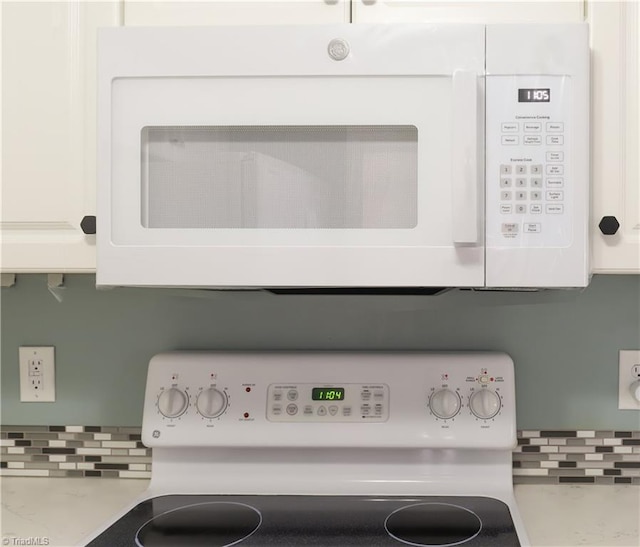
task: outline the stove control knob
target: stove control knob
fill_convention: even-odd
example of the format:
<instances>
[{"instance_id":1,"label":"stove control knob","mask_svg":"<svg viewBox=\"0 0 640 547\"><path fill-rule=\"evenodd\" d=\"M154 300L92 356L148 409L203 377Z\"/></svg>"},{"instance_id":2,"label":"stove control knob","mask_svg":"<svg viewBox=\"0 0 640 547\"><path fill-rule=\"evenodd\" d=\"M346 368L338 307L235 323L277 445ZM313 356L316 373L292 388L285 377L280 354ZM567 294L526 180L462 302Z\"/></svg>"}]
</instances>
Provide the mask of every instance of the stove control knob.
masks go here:
<instances>
[{"instance_id":1,"label":"stove control knob","mask_svg":"<svg viewBox=\"0 0 640 547\"><path fill-rule=\"evenodd\" d=\"M488 389L482 389L475 392L471 395L469 403L471 411L475 416L481 419L489 419L495 416L499 411L501 407L501 399L495 391Z\"/></svg>"},{"instance_id":2,"label":"stove control knob","mask_svg":"<svg viewBox=\"0 0 640 547\"><path fill-rule=\"evenodd\" d=\"M188 404L188 397L186 393L178 388L172 387L172 388L162 391L158 398L158 409L162 415L168 418L175 418L180 416L186 411Z\"/></svg>"},{"instance_id":3,"label":"stove control knob","mask_svg":"<svg viewBox=\"0 0 640 547\"><path fill-rule=\"evenodd\" d=\"M436 417L443 419L453 418L459 412L461 405L461 401L459 395L455 392L449 389L444 388L434 392L430 397L429 404L431 411Z\"/></svg>"},{"instance_id":4,"label":"stove control knob","mask_svg":"<svg viewBox=\"0 0 640 547\"><path fill-rule=\"evenodd\" d=\"M226 394L224 392L214 388L209 388L200 392L197 398L196 406L199 413L206 418L215 418L223 414L227 407L228 401Z\"/></svg>"}]
</instances>

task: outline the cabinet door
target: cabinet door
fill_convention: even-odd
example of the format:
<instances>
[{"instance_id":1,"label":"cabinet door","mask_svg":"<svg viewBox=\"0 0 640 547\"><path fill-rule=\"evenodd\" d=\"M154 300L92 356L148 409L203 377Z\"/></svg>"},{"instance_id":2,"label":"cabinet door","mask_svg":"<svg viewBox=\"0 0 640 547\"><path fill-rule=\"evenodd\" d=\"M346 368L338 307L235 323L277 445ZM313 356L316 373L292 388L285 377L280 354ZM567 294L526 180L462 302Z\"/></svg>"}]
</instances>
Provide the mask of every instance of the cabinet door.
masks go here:
<instances>
[{"instance_id":1,"label":"cabinet door","mask_svg":"<svg viewBox=\"0 0 640 547\"><path fill-rule=\"evenodd\" d=\"M3 2L2 7L2 220L0 227L2 238L2 272L89 272L95 270L95 236L85 236L80 227L83 216L95 214L96 85L96 27L119 24L120 7L118 2L41 2Z\"/></svg>"},{"instance_id":2,"label":"cabinet door","mask_svg":"<svg viewBox=\"0 0 640 547\"><path fill-rule=\"evenodd\" d=\"M640 70L640 6L635 2L594 2L589 7L592 54L593 105L592 110L592 167L593 187L592 226L593 268L596 273L640 273L640 172L639 168L640 146L639 134L640 116L639 74Z\"/></svg>"},{"instance_id":3,"label":"cabinet door","mask_svg":"<svg viewBox=\"0 0 640 547\"><path fill-rule=\"evenodd\" d=\"M350 0L256 0L252 1L238 0L220 0L198 1L180 0L153 2L146 0L124 0L124 24L128 26L193 26L267 24L319 24L350 22Z\"/></svg>"},{"instance_id":4,"label":"cabinet door","mask_svg":"<svg viewBox=\"0 0 640 547\"><path fill-rule=\"evenodd\" d=\"M404 0L352 0L353 8L353 23L399 22L454 22L487 23L512 22L516 23L531 22L552 22L556 23L579 22L584 21L584 0L548 0L544 1L530 0L506 0L489 2L453 0L442 1L422 0L415 0L408 2Z\"/></svg>"}]
</instances>

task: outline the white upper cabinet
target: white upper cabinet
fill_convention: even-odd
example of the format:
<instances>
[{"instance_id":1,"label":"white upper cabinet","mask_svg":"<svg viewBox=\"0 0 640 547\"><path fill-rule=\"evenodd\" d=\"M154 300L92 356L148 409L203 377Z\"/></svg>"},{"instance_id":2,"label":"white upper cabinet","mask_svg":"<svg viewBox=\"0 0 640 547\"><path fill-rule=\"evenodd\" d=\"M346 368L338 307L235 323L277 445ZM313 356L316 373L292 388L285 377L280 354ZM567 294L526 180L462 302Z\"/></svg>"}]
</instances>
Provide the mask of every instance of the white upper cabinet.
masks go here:
<instances>
[{"instance_id":1,"label":"white upper cabinet","mask_svg":"<svg viewBox=\"0 0 640 547\"><path fill-rule=\"evenodd\" d=\"M528 22L557 23L580 22L584 20L584 0L523 1L519 0L505 0L492 2L452 0L443 1L421 0L352 0L353 23L410 22L433 22L499 23L504 22L524 23Z\"/></svg>"},{"instance_id":2,"label":"white upper cabinet","mask_svg":"<svg viewBox=\"0 0 640 547\"><path fill-rule=\"evenodd\" d=\"M640 173L639 169L640 143L639 137L640 113L639 73L640 69L640 7L636 1L623 2L593 2L589 7L592 54L592 172L593 182L592 231L593 267L595 273L640 273Z\"/></svg>"},{"instance_id":3,"label":"white upper cabinet","mask_svg":"<svg viewBox=\"0 0 640 547\"><path fill-rule=\"evenodd\" d=\"M2 216L0 226L2 241L2 271L11 273L28 272L89 272L95 270L95 236L85 236L80 227L83 216L95 214L96 76L95 56L97 27L119 25L120 7L118 2L41 2L3 2L2 10Z\"/></svg>"},{"instance_id":4,"label":"white upper cabinet","mask_svg":"<svg viewBox=\"0 0 640 547\"><path fill-rule=\"evenodd\" d=\"M124 25L129 26L193 26L269 24L315 24L346 23L350 22L350 0L256 0L199 1L177 0L162 2L151 2L147 0L124 0Z\"/></svg>"}]
</instances>

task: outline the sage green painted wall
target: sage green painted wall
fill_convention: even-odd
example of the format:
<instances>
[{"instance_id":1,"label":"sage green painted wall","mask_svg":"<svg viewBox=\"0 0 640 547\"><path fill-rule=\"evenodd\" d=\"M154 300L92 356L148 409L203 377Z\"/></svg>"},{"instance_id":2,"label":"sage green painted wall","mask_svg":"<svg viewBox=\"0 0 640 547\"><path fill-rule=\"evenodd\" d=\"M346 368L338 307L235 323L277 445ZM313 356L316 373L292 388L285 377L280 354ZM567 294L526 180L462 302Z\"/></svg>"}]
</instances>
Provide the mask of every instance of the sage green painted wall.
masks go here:
<instances>
[{"instance_id":1,"label":"sage green painted wall","mask_svg":"<svg viewBox=\"0 0 640 547\"><path fill-rule=\"evenodd\" d=\"M516 364L518 428L640 429L640 411L617 411L618 349L640 349L640 276L595 276L585 291L545 291L538 293L511 293L454 291L435 297L275 296L268 293L138 289L95 290L93 275L67 275L66 286L50 294L43 275L20 275L14 287L1 289L1 368L2 424L140 425L146 369L150 357L158 352L180 349L283 349L492 350L509 352ZM19 403L18 349L19 345L55 345L56 353L57 402L53 403Z\"/></svg>"}]
</instances>

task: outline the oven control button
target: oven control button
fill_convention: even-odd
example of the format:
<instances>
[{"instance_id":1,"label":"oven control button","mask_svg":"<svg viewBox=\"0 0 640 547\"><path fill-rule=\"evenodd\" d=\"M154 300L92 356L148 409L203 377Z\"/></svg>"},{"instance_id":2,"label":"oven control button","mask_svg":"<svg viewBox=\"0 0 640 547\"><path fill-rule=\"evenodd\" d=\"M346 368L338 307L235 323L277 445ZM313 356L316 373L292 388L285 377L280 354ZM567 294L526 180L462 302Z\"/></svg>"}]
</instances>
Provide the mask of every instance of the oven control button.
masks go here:
<instances>
[{"instance_id":1,"label":"oven control button","mask_svg":"<svg viewBox=\"0 0 640 547\"><path fill-rule=\"evenodd\" d=\"M288 400L292 401L296 401L298 398L298 391L296 390L290 390L289 392L288 390L287 396Z\"/></svg>"},{"instance_id":2,"label":"oven control button","mask_svg":"<svg viewBox=\"0 0 640 547\"><path fill-rule=\"evenodd\" d=\"M495 416L499 411L501 407L501 403L500 398L495 391L488 389L481 389L471 395L469 403L471 411L475 416L481 419L489 419Z\"/></svg>"},{"instance_id":3,"label":"oven control button","mask_svg":"<svg viewBox=\"0 0 640 547\"><path fill-rule=\"evenodd\" d=\"M461 405L461 401L459 395L455 392L447 388L443 388L434 392L429 399L429 406L433 414L437 417L443 419L448 419L454 417L459 412Z\"/></svg>"},{"instance_id":4,"label":"oven control button","mask_svg":"<svg viewBox=\"0 0 640 547\"><path fill-rule=\"evenodd\" d=\"M200 392L197 398L196 405L198 411L204 418L215 418L221 415L226 409L229 402L225 393L215 388L209 388Z\"/></svg>"},{"instance_id":5,"label":"oven control button","mask_svg":"<svg viewBox=\"0 0 640 547\"><path fill-rule=\"evenodd\" d=\"M334 405L328 407L328 409L331 416L335 416L338 412L338 406Z\"/></svg>"},{"instance_id":6,"label":"oven control button","mask_svg":"<svg viewBox=\"0 0 640 547\"><path fill-rule=\"evenodd\" d=\"M289 404L286 408L286 413L292 416L298 413L298 408L296 404Z\"/></svg>"},{"instance_id":7,"label":"oven control button","mask_svg":"<svg viewBox=\"0 0 640 547\"><path fill-rule=\"evenodd\" d=\"M171 388L163 391L159 396L157 405L159 410L162 415L168 418L175 418L180 416L186 411L188 404L188 397L185 392L177 388Z\"/></svg>"}]
</instances>

